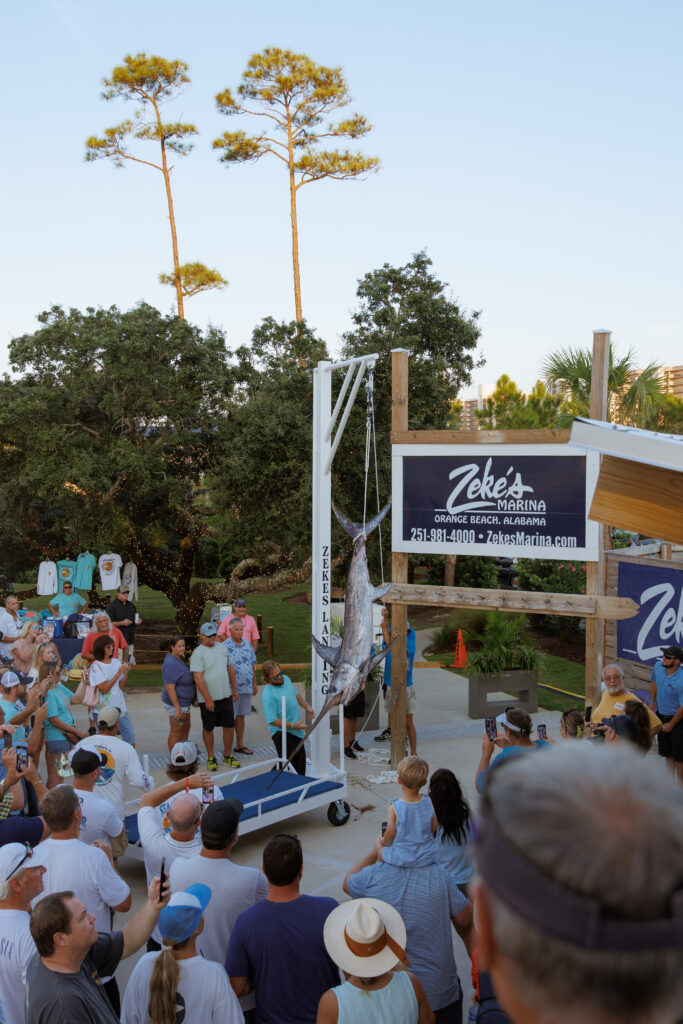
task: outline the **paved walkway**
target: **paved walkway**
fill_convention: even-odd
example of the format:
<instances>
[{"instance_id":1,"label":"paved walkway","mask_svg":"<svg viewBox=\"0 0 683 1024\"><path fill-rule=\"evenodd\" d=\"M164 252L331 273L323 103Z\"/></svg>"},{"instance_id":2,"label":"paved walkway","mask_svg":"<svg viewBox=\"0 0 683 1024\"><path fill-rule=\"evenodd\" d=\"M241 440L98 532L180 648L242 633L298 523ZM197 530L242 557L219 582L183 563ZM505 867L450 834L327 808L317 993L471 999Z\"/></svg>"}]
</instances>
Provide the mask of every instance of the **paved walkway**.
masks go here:
<instances>
[{"instance_id":1,"label":"paved walkway","mask_svg":"<svg viewBox=\"0 0 683 1024\"><path fill-rule=\"evenodd\" d=\"M295 831L301 839L304 852L303 891L309 894L330 896L338 900L346 899L341 889L344 875L373 845L387 814L387 802L399 794L397 785L374 781L382 770L388 768L389 744L373 742L372 733L358 737L370 749L356 761L346 761L351 817L344 827L335 828L328 823L325 808L315 809L278 825L249 834L238 841L233 858L236 863L260 868L262 848L267 839L284 827ZM482 722L467 718L467 679L445 669L414 669L414 680L418 702L416 721L418 732L418 752L428 761L430 768L449 767L455 772L472 803L476 805L475 774L481 751ZM149 754L151 770L158 785L165 781L167 717L157 693L130 694L129 707L135 726L138 752ZM243 758L242 763L247 764L272 755L273 750L257 697L254 704L260 710L247 719L245 741L255 752L254 758ZM134 900L132 914L140 906L145 894L144 864L124 855L120 862L121 873L133 888ZM465 994L470 992L469 961L457 937L453 932L456 957ZM549 732L557 738L559 713L543 711L533 719L547 723ZM201 725L198 711L193 708L191 738L201 747ZM122 963L118 974L122 990L136 959L132 958ZM418 658L431 633L428 629L417 634ZM117 915L117 927L130 915ZM138 797L139 792L131 790L126 798ZM338 750L338 739L332 737L333 750ZM379 721L386 720L382 709Z\"/></svg>"}]
</instances>

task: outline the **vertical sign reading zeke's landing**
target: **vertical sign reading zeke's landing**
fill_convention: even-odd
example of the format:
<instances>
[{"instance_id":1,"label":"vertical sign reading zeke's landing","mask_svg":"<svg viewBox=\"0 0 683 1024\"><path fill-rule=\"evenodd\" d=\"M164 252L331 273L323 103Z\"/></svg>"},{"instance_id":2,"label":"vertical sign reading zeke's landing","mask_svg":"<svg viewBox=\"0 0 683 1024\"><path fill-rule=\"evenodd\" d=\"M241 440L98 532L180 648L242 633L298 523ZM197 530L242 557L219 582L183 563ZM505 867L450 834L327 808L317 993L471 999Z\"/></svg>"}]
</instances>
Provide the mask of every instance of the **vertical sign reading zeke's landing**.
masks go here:
<instances>
[{"instance_id":1,"label":"vertical sign reading zeke's landing","mask_svg":"<svg viewBox=\"0 0 683 1024\"><path fill-rule=\"evenodd\" d=\"M329 544L323 544L321 554L321 643L328 647L330 643L330 602L331 598L330 581L330 548ZM330 673L330 667L327 662L321 660L321 692L326 695L329 689Z\"/></svg>"},{"instance_id":2,"label":"vertical sign reading zeke's landing","mask_svg":"<svg viewBox=\"0 0 683 1024\"><path fill-rule=\"evenodd\" d=\"M546 558L596 559L599 525L587 519L597 475L598 457L593 453L583 454L564 445L394 445L392 451L392 543L394 551Z\"/></svg>"}]
</instances>

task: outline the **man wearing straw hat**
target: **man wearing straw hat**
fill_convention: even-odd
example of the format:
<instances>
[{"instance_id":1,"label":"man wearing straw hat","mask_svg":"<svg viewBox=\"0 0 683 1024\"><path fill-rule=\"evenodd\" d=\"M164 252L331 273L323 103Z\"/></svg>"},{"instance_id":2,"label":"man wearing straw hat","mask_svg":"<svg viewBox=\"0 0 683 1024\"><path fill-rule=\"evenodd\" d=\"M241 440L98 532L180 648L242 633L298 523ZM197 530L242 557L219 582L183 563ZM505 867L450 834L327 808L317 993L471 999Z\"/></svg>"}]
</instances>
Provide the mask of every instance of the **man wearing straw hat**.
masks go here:
<instances>
[{"instance_id":1,"label":"man wearing straw hat","mask_svg":"<svg viewBox=\"0 0 683 1024\"><path fill-rule=\"evenodd\" d=\"M386 901L400 914L407 927L407 953L413 970L423 985L429 1004L434 1011L437 1024L460 1024L462 1017L462 991L453 954L452 925L456 929L470 956L474 940L471 903L460 891L448 873L437 864L426 867L401 867L377 861L381 847L378 841L368 855L346 875L343 890L353 898L361 898L366 902L370 898Z\"/></svg>"},{"instance_id":2,"label":"man wearing straw hat","mask_svg":"<svg viewBox=\"0 0 683 1024\"><path fill-rule=\"evenodd\" d=\"M363 1020L364 1024L389 1020L394 1024L433 1024L435 1019L420 981L409 970L396 970L397 965L406 965L406 929L400 914L386 902L373 899L349 901L335 908L327 918L324 928L324 942L330 956L343 971L347 979L345 983L327 991L322 997L318 1009L317 1024L342 1024L346 1022Z\"/></svg>"}]
</instances>

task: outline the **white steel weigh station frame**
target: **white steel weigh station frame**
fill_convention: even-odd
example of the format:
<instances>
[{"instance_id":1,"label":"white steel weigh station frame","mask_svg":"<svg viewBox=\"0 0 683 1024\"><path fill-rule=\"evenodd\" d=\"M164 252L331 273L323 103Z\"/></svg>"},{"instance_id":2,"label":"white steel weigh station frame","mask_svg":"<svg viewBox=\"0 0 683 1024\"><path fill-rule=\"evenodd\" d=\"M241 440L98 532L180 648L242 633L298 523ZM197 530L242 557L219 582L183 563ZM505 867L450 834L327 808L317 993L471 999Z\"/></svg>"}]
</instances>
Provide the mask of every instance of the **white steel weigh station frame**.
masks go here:
<instances>
[{"instance_id":1,"label":"white steel weigh station frame","mask_svg":"<svg viewBox=\"0 0 683 1024\"><path fill-rule=\"evenodd\" d=\"M312 633L324 645L330 646L331 567L331 472L332 464L352 408L366 371L374 369L379 354L374 353L342 362L320 361L313 372L313 451L312 566ZM312 773L317 779L326 776L331 768L331 730L328 719L324 719L311 736ZM324 705L331 674L330 666L313 650L312 655L312 699L316 716ZM332 412L332 373L343 368L347 370L344 381ZM343 706L339 705L339 770L344 771L343 734ZM355 372L355 378L334 438L333 431Z\"/></svg>"},{"instance_id":2,"label":"white steel weigh station frame","mask_svg":"<svg viewBox=\"0 0 683 1024\"><path fill-rule=\"evenodd\" d=\"M374 368L378 355L375 353L338 363L321 360L313 372L313 473L312 546L312 632L324 645L330 645L331 562L331 467L352 408L366 372ZM311 735L311 765L306 782L298 789L295 801L273 809L271 805L283 795L276 790L268 791L246 804L244 809L253 808L254 815L239 822L242 835L329 803L328 819L336 825L344 824L349 816L343 741L343 705L339 705L339 765L333 764L331 758L331 730L329 717L324 718ZM220 786L228 787L264 771L264 779L281 763L279 758L273 757L217 776L211 781ZM313 650L312 655L312 700L315 715L322 709L330 679L330 668ZM347 372L333 411L331 405L333 371L346 368ZM131 843L125 853L135 859L142 859L142 847ZM322 782L335 782L335 789L316 793L311 791ZM137 812L139 798L126 803L126 814ZM285 718L284 697L281 716L284 748ZM343 405L344 410L335 435L331 436ZM353 378L350 396L346 397Z\"/></svg>"}]
</instances>

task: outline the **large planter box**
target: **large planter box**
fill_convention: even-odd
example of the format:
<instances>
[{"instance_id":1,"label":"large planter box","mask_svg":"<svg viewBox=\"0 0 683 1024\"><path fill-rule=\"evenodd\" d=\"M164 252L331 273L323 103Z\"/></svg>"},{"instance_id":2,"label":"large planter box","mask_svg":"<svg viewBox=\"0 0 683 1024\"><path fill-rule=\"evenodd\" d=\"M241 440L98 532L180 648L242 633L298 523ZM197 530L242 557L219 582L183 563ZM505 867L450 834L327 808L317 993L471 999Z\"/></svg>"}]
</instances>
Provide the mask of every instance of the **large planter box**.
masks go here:
<instances>
[{"instance_id":1,"label":"large planter box","mask_svg":"<svg viewBox=\"0 0 683 1024\"><path fill-rule=\"evenodd\" d=\"M468 716L476 720L495 716L509 707L518 707L530 713L535 713L538 709L538 672L518 670L494 675L470 675L468 691ZM502 699L489 700L489 694L505 693L511 696Z\"/></svg>"}]
</instances>

